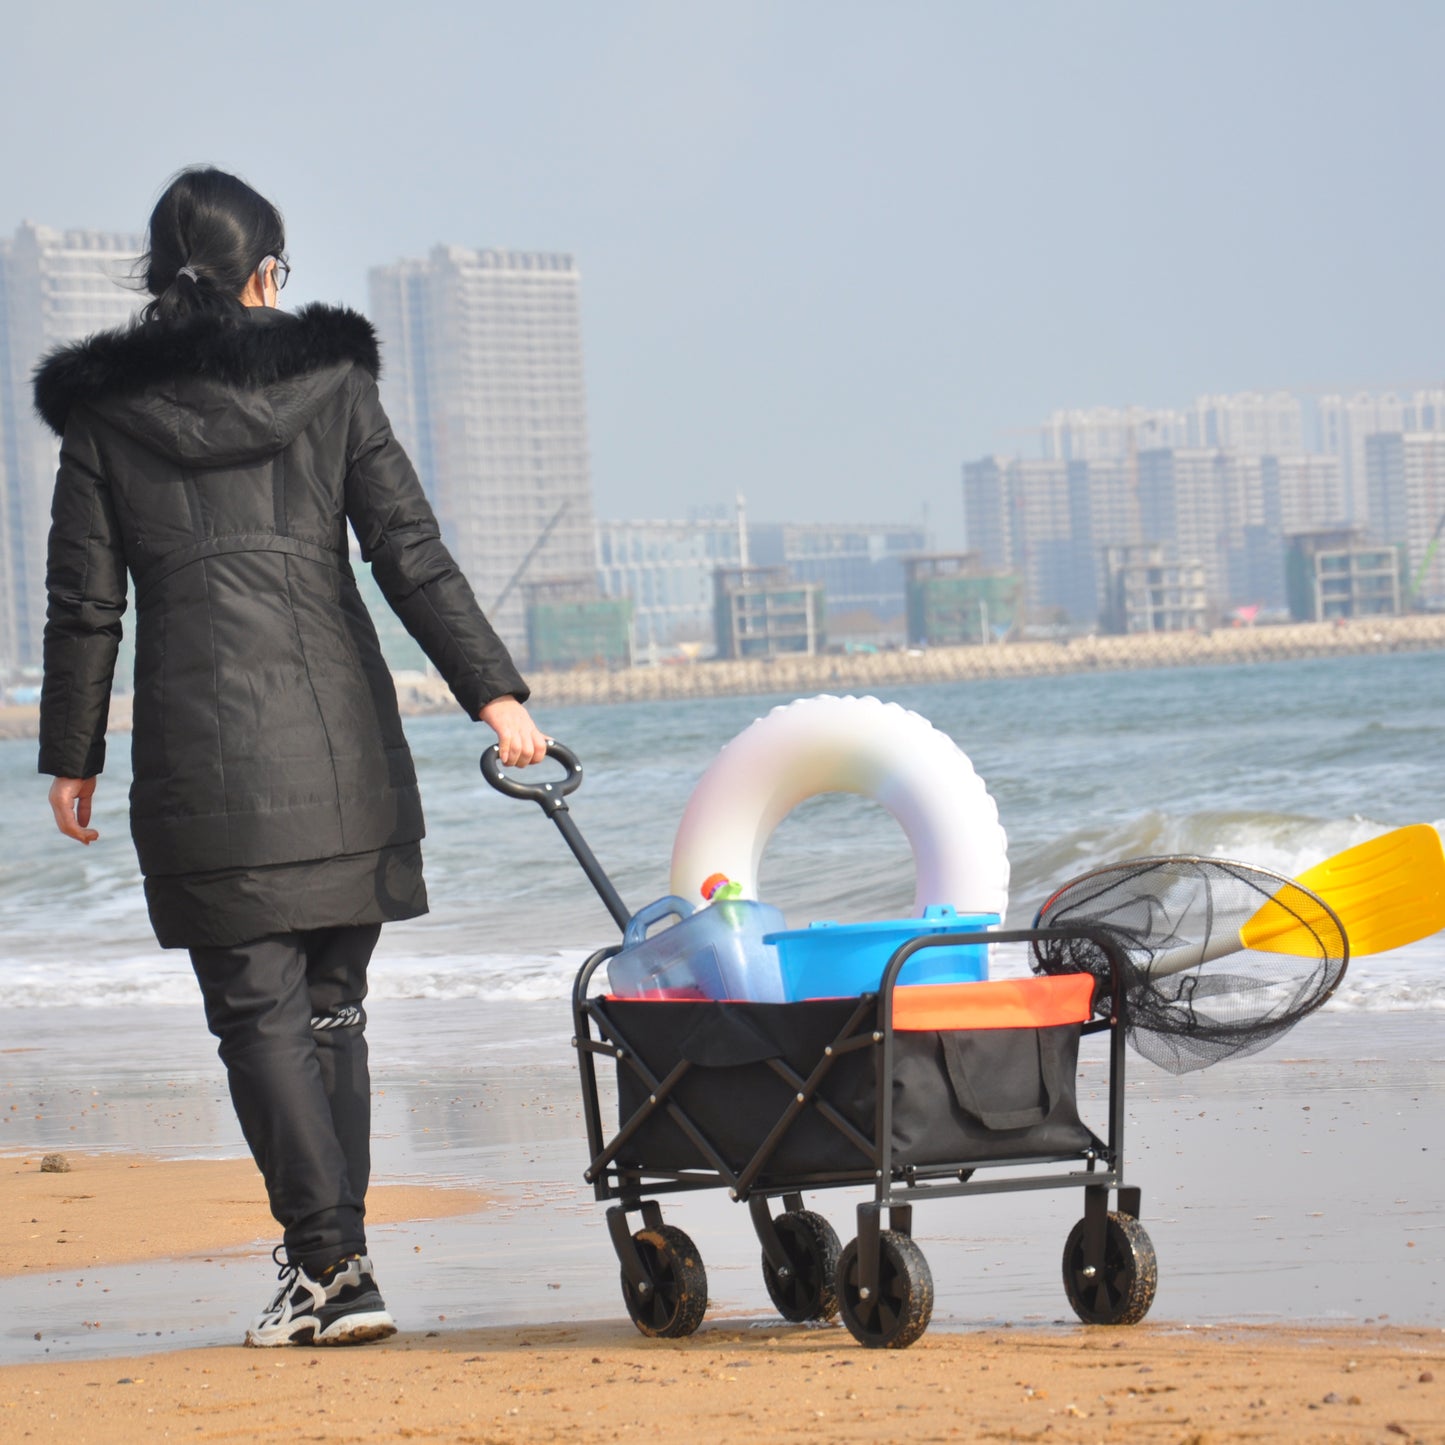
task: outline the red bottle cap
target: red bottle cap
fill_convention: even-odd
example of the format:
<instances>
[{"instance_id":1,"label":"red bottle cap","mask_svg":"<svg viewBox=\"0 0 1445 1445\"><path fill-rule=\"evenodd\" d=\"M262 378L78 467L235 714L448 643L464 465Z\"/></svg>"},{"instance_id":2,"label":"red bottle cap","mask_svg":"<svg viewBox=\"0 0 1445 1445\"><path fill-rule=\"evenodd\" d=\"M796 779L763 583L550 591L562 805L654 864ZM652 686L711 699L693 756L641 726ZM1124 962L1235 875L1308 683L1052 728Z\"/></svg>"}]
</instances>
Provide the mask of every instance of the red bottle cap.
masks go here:
<instances>
[{"instance_id":1,"label":"red bottle cap","mask_svg":"<svg viewBox=\"0 0 1445 1445\"><path fill-rule=\"evenodd\" d=\"M727 884L729 880L725 874L719 873L714 873L705 878L700 887L701 896L706 900L710 901L719 888Z\"/></svg>"}]
</instances>

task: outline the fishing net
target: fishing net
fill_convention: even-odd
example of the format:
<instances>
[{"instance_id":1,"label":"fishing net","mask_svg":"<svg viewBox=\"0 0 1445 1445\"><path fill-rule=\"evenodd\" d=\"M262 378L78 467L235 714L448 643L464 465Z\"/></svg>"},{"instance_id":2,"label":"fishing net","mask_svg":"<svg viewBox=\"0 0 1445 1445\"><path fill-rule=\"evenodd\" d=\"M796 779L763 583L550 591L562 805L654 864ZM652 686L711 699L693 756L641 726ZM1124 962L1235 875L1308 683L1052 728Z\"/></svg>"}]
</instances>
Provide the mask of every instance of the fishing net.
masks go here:
<instances>
[{"instance_id":1,"label":"fishing net","mask_svg":"<svg viewBox=\"0 0 1445 1445\"><path fill-rule=\"evenodd\" d=\"M1165 857L1131 860L1090 873L1065 884L1040 909L1033 927L1043 930L1087 923L1108 930L1124 955L1122 974L1128 1040L1138 1052L1174 1075L1262 1050L1328 998L1346 972L1349 945L1337 916L1321 899L1291 880L1260 868L1217 859ZM1034 942L1031 965L1036 973L1091 972L1099 981L1094 1009L1101 1017L1112 1014L1114 981L1107 954L1092 940L1063 937Z\"/></svg>"}]
</instances>

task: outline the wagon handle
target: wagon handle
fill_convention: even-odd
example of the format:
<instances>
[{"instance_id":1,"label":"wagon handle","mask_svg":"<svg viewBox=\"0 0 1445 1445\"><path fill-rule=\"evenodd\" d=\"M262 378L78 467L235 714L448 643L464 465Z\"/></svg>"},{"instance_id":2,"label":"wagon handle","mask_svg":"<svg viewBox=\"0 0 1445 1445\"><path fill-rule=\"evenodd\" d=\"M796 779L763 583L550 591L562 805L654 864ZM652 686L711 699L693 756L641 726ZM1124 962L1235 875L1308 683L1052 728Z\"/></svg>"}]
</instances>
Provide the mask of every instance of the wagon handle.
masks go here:
<instances>
[{"instance_id":1,"label":"wagon handle","mask_svg":"<svg viewBox=\"0 0 1445 1445\"><path fill-rule=\"evenodd\" d=\"M565 796L576 790L582 780L582 766L573 752L562 744L552 740L547 743L546 755L557 760L566 770L566 774L560 781L540 783L526 783L510 776L504 771L499 759L498 744L492 744L481 754L480 765L483 776L494 789L508 796L536 802L549 814L566 810Z\"/></svg>"},{"instance_id":2,"label":"wagon handle","mask_svg":"<svg viewBox=\"0 0 1445 1445\"><path fill-rule=\"evenodd\" d=\"M567 807L566 796L578 788L582 780L582 766L570 749L552 739L547 745L547 756L555 758L567 771L561 780L536 784L522 782L506 774L499 760L497 743L491 745L481 754L480 767L484 778L496 790L508 796L536 802L554 822L605 906L619 928L625 930L631 918L630 912L582 836Z\"/></svg>"}]
</instances>

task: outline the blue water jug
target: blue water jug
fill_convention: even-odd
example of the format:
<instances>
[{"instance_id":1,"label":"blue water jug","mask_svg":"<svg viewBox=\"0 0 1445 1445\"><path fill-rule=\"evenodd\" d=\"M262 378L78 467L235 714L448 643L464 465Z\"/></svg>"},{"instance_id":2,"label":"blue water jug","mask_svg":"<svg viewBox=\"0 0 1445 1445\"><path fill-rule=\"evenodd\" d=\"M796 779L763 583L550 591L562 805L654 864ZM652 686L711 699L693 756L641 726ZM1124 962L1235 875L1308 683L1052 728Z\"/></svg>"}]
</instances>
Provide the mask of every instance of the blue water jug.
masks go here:
<instances>
[{"instance_id":1,"label":"blue water jug","mask_svg":"<svg viewBox=\"0 0 1445 1445\"><path fill-rule=\"evenodd\" d=\"M608 978L612 994L628 998L781 1001L785 998L778 952L763 936L787 927L781 911L770 905L742 898L720 900L695 913L688 901L670 894L640 909L625 930L623 949L608 962ZM649 936L649 927L671 917L678 922Z\"/></svg>"}]
</instances>

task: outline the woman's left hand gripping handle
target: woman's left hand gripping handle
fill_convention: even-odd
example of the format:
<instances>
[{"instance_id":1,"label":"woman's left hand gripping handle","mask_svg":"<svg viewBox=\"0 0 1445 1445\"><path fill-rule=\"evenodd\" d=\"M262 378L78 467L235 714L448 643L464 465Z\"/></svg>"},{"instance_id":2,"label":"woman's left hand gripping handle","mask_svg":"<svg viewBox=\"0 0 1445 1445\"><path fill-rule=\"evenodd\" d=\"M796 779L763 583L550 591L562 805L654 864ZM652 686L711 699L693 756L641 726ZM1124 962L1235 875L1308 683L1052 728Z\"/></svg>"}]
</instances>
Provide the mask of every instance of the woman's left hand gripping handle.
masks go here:
<instances>
[{"instance_id":1,"label":"woman's left hand gripping handle","mask_svg":"<svg viewBox=\"0 0 1445 1445\"><path fill-rule=\"evenodd\" d=\"M480 720L490 726L497 736L499 760L505 767L526 767L544 760L549 739L536 726L523 704L509 694L493 700L481 709Z\"/></svg>"},{"instance_id":2,"label":"woman's left hand gripping handle","mask_svg":"<svg viewBox=\"0 0 1445 1445\"><path fill-rule=\"evenodd\" d=\"M89 827L92 799L98 780L94 777L83 779L55 777L48 794L57 827L65 835L87 845L100 837L96 830Z\"/></svg>"}]
</instances>

